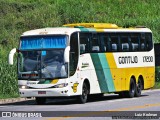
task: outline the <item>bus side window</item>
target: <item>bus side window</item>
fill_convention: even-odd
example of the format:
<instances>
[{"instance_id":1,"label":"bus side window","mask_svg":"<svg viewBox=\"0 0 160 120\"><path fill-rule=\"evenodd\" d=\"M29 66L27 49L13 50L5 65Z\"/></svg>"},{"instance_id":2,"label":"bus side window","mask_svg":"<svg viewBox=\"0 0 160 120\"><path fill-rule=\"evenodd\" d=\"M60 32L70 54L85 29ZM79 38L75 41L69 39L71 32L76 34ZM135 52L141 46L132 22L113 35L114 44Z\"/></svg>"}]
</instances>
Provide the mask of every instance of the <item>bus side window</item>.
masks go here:
<instances>
[{"instance_id":1,"label":"bus side window","mask_svg":"<svg viewBox=\"0 0 160 120\"><path fill-rule=\"evenodd\" d=\"M112 46L112 50L113 52L117 51L117 44L113 43Z\"/></svg>"},{"instance_id":2,"label":"bus side window","mask_svg":"<svg viewBox=\"0 0 160 120\"><path fill-rule=\"evenodd\" d=\"M92 46L92 52L100 52L100 50L99 46Z\"/></svg>"},{"instance_id":3,"label":"bus side window","mask_svg":"<svg viewBox=\"0 0 160 120\"><path fill-rule=\"evenodd\" d=\"M139 37L140 37L140 51L145 51L146 49L146 38L145 33L141 33Z\"/></svg>"},{"instance_id":4,"label":"bus side window","mask_svg":"<svg viewBox=\"0 0 160 120\"><path fill-rule=\"evenodd\" d=\"M80 33L79 36L80 37L80 44L81 46L80 46L80 54L88 53L90 51L90 37L91 37L91 34L90 33ZM83 51L83 53L81 53ZM82 45L81 44L82 44Z\"/></svg>"},{"instance_id":5,"label":"bus side window","mask_svg":"<svg viewBox=\"0 0 160 120\"><path fill-rule=\"evenodd\" d=\"M111 41L111 45L112 49L110 49L114 52L119 51L121 47L120 44L120 42L119 35L118 35L115 33L111 34L111 38L110 36Z\"/></svg>"},{"instance_id":6,"label":"bus side window","mask_svg":"<svg viewBox=\"0 0 160 120\"><path fill-rule=\"evenodd\" d=\"M101 47L100 49L101 44L100 46L99 36L97 34L93 34L91 44L91 52L95 53L100 52L101 52Z\"/></svg>"},{"instance_id":7,"label":"bus side window","mask_svg":"<svg viewBox=\"0 0 160 120\"><path fill-rule=\"evenodd\" d=\"M138 51L138 44L134 43L132 43L132 51Z\"/></svg>"},{"instance_id":8,"label":"bus side window","mask_svg":"<svg viewBox=\"0 0 160 120\"><path fill-rule=\"evenodd\" d=\"M80 54L84 54L85 52L85 44L80 44Z\"/></svg>"},{"instance_id":9,"label":"bus side window","mask_svg":"<svg viewBox=\"0 0 160 120\"><path fill-rule=\"evenodd\" d=\"M129 51L129 44L127 43L123 43L122 46L122 51Z\"/></svg>"},{"instance_id":10,"label":"bus side window","mask_svg":"<svg viewBox=\"0 0 160 120\"><path fill-rule=\"evenodd\" d=\"M143 43L141 43L141 51L144 51L145 49L145 44Z\"/></svg>"},{"instance_id":11,"label":"bus side window","mask_svg":"<svg viewBox=\"0 0 160 120\"><path fill-rule=\"evenodd\" d=\"M104 36L102 40L103 46L102 47L104 50L104 52L108 52L111 51L111 41L110 37L106 35L107 36Z\"/></svg>"},{"instance_id":12,"label":"bus side window","mask_svg":"<svg viewBox=\"0 0 160 120\"><path fill-rule=\"evenodd\" d=\"M130 50L130 44L129 46L130 40L128 37L128 34L126 33L121 33L120 35L121 47L121 51L122 51L126 52Z\"/></svg>"},{"instance_id":13,"label":"bus side window","mask_svg":"<svg viewBox=\"0 0 160 120\"><path fill-rule=\"evenodd\" d=\"M105 52L107 48L106 49L106 44L107 40L105 34L106 33L100 33L98 34L99 40L100 46L99 44L101 52Z\"/></svg>"},{"instance_id":14,"label":"bus side window","mask_svg":"<svg viewBox=\"0 0 160 120\"><path fill-rule=\"evenodd\" d=\"M83 37L80 37L80 54L82 54L86 53L87 49L86 51L87 38Z\"/></svg>"},{"instance_id":15,"label":"bus side window","mask_svg":"<svg viewBox=\"0 0 160 120\"><path fill-rule=\"evenodd\" d=\"M146 33L146 47L147 51L150 51L153 47L152 38L152 34L150 33Z\"/></svg>"},{"instance_id":16,"label":"bus side window","mask_svg":"<svg viewBox=\"0 0 160 120\"><path fill-rule=\"evenodd\" d=\"M130 40L131 38L132 51L134 52L139 51L141 46L140 45L140 38L139 34L135 33L133 33L132 35L131 33Z\"/></svg>"}]
</instances>

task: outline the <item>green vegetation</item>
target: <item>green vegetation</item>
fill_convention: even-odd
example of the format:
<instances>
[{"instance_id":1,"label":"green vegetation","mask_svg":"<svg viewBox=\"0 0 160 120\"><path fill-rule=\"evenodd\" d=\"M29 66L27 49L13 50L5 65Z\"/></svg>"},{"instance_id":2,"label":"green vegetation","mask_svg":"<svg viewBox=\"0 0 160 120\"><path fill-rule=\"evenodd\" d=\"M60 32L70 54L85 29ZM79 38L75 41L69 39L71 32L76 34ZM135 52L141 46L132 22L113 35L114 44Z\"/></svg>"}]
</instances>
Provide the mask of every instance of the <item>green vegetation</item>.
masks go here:
<instances>
[{"instance_id":1,"label":"green vegetation","mask_svg":"<svg viewBox=\"0 0 160 120\"><path fill-rule=\"evenodd\" d=\"M151 29L153 33L154 42L159 42L160 38L159 33L160 35L160 6L159 8L160 0L91 0L93 1L85 0L0 0L0 60L0 93L2 96L13 95L17 96L18 91L17 87L16 72L16 64L13 66L9 66L7 62L7 58L9 51L13 48L18 46L18 42L20 35L25 31L45 27L49 27L60 26L64 24L70 23L85 22L97 22L114 23L120 26L128 27L129 26L135 26L139 25L141 26L145 26Z\"/></svg>"},{"instance_id":2,"label":"green vegetation","mask_svg":"<svg viewBox=\"0 0 160 120\"><path fill-rule=\"evenodd\" d=\"M156 89L160 89L160 82L156 82L154 87L152 88Z\"/></svg>"}]
</instances>

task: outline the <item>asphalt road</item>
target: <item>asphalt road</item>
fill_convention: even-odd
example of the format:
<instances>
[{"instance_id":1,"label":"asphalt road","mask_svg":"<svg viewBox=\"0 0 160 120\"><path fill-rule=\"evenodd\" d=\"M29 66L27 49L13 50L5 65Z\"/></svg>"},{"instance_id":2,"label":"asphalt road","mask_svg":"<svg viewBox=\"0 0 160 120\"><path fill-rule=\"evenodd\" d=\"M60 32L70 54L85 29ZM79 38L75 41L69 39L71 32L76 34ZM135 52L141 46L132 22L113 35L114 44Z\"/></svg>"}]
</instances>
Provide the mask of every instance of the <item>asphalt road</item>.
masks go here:
<instances>
[{"instance_id":1,"label":"asphalt road","mask_svg":"<svg viewBox=\"0 0 160 120\"><path fill-rule=\"evenodd\" d=\"M19 102L14 103L2 104L0 106L0 116L4 115L0 119L3 120L10 120L19 120L23 119L40 120L76 120L85 119L89 120L92 119L96 120L102 119L100 120L109 119L125 119L121 117L128 117L128 119L138 119L143 118L144 120L144 117L152 119L160 119L158 116L160 116L160 90L148 90L143 92L141 97L129 98L120 98L118 95L114 94L108 94L101 98L97 98L93 100L89 100L86 104L79 104L74 100L76 99L58 99L48 100L46 104L47 105L36 105L36 104L34 100L30 100ZM13 117L5 117L8 116L10 115ZM51 117L46 117L46 116L50 116ZM26 118L26 117L30 117L31 118ZM4 112L3 114L1 113ZM33 116L38 116L36 117Z\"/></svg>"}]
</instances>

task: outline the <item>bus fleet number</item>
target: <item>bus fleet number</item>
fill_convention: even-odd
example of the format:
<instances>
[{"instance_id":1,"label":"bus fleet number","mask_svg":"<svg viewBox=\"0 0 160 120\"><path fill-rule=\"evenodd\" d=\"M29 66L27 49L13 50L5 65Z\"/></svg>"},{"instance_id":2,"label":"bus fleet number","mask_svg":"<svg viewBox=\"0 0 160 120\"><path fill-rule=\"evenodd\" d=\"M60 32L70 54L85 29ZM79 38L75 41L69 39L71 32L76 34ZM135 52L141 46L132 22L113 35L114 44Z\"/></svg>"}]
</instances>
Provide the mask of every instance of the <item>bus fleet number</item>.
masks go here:
<instances>
[{"instance_id":1,"label":"bus fleet number","mask_svg":"<svg viewBox=\"0 0 160 120\"><path fill-rule=\"evenodd\" d=\"M153 56L143 56L143 62L153 62Z\"/></svg>"}]
</instances>

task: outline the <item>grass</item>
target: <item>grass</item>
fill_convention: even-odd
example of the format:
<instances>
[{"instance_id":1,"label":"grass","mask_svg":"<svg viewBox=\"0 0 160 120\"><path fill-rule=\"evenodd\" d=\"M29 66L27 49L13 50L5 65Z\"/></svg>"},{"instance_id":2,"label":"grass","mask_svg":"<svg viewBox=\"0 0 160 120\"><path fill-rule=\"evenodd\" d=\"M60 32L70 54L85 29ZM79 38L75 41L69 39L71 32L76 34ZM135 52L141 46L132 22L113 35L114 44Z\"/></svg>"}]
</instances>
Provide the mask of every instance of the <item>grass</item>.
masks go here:
<instances>
[{"instance_id":1,"label":"grass","mask_svg":"<svg viewBox=\"0 0 160 120\"><path fill-rule=\"evenodd\" d=\"M20 96L17 94L14 95L10 94L8 95L0 95L0 99L4 99L13 98L18 98Z\"/></svg>"},{"instance_id":2,"label":"grass","mask_svg":"<svg viewBox=\"0 0 160 120\"><path fill-rule=\"evenodd\" d=\"M92 0L92 2L85 0L0 0L0 31L0 77L1 75L0 84L0 92L2 96L9 95L16 95L18 92L17 85L17 81L16 64L13 66L9 66L7 62L8 54L11 49L18 46L18 41L20 36L23 32L28 30L46 27L63 26L61 25L69 23L86 22L97 22L114 23L120 26L128 27L129 26L134 26L138 25L145 26L151 29L153 33L154 42L160 42L160 35L159 37L160 31L159 27L160 25L160 6L159 8L160 0Z\"/></svg>"},{"instance_id":3,"label":"grass","mask_svg":"<svg viewBox=\"0 0 160 120\"><path fill-rule=\"evenodd\" d=\"M160 82L156 82L154 87L152 88L156 89L160 89Z\"/></svg>"}]
</instances>

